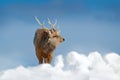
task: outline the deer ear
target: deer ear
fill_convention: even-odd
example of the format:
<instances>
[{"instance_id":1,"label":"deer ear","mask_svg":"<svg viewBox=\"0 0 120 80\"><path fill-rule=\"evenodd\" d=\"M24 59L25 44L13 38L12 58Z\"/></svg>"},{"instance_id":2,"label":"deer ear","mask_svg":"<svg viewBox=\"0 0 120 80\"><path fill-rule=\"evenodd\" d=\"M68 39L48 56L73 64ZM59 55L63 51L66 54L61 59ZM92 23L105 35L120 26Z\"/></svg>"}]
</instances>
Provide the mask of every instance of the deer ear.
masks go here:
<instances>
[{"instance_id":1,"label":"deer ear","mask_svg":"<svg viewBox=\"0 0 120 80\"><path fill-rule=\"evenodd\" d=\"M41 36L40 46L43 47L46 45L49 39L49 33L45 31L44 30Z\"/></svg>"}]
</instances>

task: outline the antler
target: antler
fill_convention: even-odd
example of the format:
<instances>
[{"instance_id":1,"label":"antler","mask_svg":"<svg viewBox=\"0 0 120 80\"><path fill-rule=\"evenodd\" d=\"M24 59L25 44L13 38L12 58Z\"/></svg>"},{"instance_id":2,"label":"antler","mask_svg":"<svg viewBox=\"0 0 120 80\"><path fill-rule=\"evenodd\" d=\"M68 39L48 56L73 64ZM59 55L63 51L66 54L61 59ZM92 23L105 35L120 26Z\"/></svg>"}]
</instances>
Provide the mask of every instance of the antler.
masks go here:
<instances>
[{"instance_id":1,"label":"antler","mask_svg":"<svg viewBox=\"0 0 120 80\"><path fill-rule=\"evenodd\" d=\"M54 28L55 30L55 26L57 22L57 21L56 19L54 24L51 23L51 22L49 18L48 17L48 22L53 30Z\"/></svg>"},{"instance_id":2,"label":"antler","mask_svg":"<svg viewBox=\"0 0 120 80\"><path fill-rule=\"evenodd\" d=\"M39 25L43 27L41 28L45 28L44 23L41 23L37 17L35 16L34 16Z\"/></svg>"}]
</instances>

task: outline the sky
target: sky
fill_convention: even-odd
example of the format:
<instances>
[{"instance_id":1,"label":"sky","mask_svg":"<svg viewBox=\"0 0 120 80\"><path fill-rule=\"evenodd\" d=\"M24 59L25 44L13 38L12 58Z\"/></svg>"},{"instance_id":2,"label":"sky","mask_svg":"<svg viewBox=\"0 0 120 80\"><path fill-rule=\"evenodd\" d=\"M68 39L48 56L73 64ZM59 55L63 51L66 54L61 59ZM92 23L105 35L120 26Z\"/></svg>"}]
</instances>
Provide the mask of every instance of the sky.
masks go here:
<instances>
[{"instance_id":1,"label":"sky","mask_svg":"<svg viewBox=\"0 0 120 80\"><path fill-rule=\"evenodd\" d=\"M111 52L116 52L114 53L120 54L120 48L119 50L120 44L120 26L120 0L0 0L0 70L3 70L16 67L20 65L27 66L34 66L38 65L38 62L35 53L33 42L34 32L35 34L36 29L41 28L35 20L33 16L37 16L43 23L45 21L47 27L49 28L49 26L47 23L47 18L49 17L53 23L54 22L56 18L58 23L57 23L56 27L61 30L61 35L65 38L65 42L62 43L55 51L54 56L61 54L65 56L68 52L72 51L76 51L80 53L85 53L83 54L87 55L91 52L97 51L104 55Z\"/></svg>"}]
</instances>

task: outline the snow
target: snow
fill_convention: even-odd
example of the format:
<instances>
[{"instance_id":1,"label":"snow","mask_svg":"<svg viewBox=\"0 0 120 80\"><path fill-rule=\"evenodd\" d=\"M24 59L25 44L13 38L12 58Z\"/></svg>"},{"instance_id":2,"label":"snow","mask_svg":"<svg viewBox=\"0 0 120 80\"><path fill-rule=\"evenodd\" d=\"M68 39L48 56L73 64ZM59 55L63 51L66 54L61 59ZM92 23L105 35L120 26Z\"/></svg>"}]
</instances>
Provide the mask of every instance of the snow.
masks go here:
<instances>
[{"instance_id":1,"label":"snow","mask_svg":"<svg viewBox=\"0 0 120 80\"><path fill-rule=\"evenodd\" d=\"M116 53L109 53L105 55L102 55L98 52L92 52L87 56L83 54L78 53L78 52L73 51L69 53L68 52L67 56L58 55L55 60L54 65L46 64L42 64L37 66L31 67L29 67L19 66L13 69L10 69L3 71L0 72L0 80L120 80L120 55L119 55Z\"/></svg>"}]
</instances>

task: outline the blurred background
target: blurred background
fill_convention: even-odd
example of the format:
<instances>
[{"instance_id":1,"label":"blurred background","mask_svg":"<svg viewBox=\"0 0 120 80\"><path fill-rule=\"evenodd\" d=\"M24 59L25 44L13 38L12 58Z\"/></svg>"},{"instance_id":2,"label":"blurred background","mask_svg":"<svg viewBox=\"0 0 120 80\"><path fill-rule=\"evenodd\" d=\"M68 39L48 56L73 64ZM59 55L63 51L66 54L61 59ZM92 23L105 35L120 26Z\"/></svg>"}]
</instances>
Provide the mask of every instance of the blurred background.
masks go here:
<instances>
[{"instance_id":1,"label":"blurred background","mask_svg":"<svg viewBox=\"0 0 120 80\"><path fill-rule=\"evenodd\" d=\"M55 51L54 56L61 54L65 56L68 52L72 51L76 51L82 54L84 54L88 55L90 52L97 51L104 55L108 53L113 52L120 54L120 0L0 0L0 70L4 70L9 68L13 68L20 65L27 66L34 66L38 65L38 62L35 53L33 42L34 34L36 30L36 29L41 28L34 18L34 16L37 16L41 21L41 22L45 21L47 27L49 28L49 26L47 22L47 18L49 17L53 23L54 22L56 18L58 22L56 26L61 31L61 35L65 38L65 42L62 43ZM54 58L53 61L54 63Z\"/></svg>"}]
</instances>

